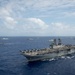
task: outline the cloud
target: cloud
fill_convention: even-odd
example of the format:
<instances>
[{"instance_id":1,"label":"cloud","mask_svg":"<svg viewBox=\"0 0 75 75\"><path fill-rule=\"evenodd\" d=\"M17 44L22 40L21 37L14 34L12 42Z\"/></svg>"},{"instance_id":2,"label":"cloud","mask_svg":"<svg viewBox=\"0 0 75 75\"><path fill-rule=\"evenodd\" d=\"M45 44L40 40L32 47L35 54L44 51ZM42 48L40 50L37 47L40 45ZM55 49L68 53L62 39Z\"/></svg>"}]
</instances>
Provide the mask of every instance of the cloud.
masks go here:
<instances>
[{"instance_id":1,"label":"cloud","mask_svg":"<svg viewBox=\"0 0 75 75\"><path fill-rule=\"evenodd\" d=\"M11 36L11 35L16 35L17 37L18 35L22 35L23 36L23 35L28 35L29 36L30 35L36 36L36 35L44 35L46 33L46 30L47 30L48 26L45 22L38 18L25 18L25 19L19 19L19 20L17 20L17 22L12 18L11 17L6 17L6 19L5 19L5 26L2 26L2 27L0 26L2 28L1 31L3 33L5 32L6 33L7 32L7 35L10 35ZM2 27L3 27L3 28ZM3 32L2 31L3 31ZM5 35L5 34L4 35Z\"/></svg>"},{"instance_id":2,"label":"cloud","mask_svg":"<svg viewBox=\"0 0 75 75\"><path fill-rule=\"evenodd\" d=\"M75 26L73 25L69 25L69 22L66 23L66 24L58 19L56 18L60 17L60 18L69 16L71 19L73 15L74 17L75 15L74 9L75 7L75 0L1 0L0 3L1 7L0 5L0 32L2 33L1 35L28 35L28 36L31 35L37 36L38 35L42 36L43 35L60 35L58 36L63 35L75 35L74 30L75 32ZM65 21L64 19L63 21Z\"/></svg>"},{"instance_id":3,"label":"cloud","mask_svg":"<svg viewBox=\"0 0 75 75\"><path fill-rule=\"evenodd\" d=\"M71 12L73 11L69 12L65 12L63 13L65 17L75 17L75 11Z\"/></svg>"},{"instance_id":4,"label":"cloud","mask_svg":"<svg viewBox=\"0 0 75 75\"><path fill-rule=\"evenodd\" d=\"M16 18L13 18L11 13L12 11L10 7L6 6L7 7L2 7L0 13L0 18L2 22L2 25L4 25L5 28L6 26L9 30L11 28L12 30L17 22L15 19ZM2 27L3 27L4 26L2 26Z\"/></svg>"},{"instance_id":5,"label":"cloud","mask_svg":"<svg viewBox=\"0 0 75 75\"><path fill-rule=\"evenodd\" d=\"M45 24L46 23L41 20L42 19L36 18L28 18L27 20L31 22L31 24L34 23L34 28L36 24L38 26L42 29L42 30L47 28L48 26L49 25Z\"/></svg>"},{"instance_id":6,"label":"cloud","mask_svg":"<svg viewBox=\"0 0 75 75\"><path fill-rule=\"evenodd\" d=\"M14 29L15 25L16 23L17 25L17 21L13 20L15 19L11 17L5 17L5 22L4 23L6 27L10 29Z\"/></svg>"},{"instance_id":7,"label":"cloud","mask_svg":"<svg viewBox=\"0 0 75 75\"><path fill-rule=\"evenodd\" d=\"M48 15L47 18L50 14L50 17L54 11L60 11L57 13L62 12L65 10L65 12L68 8L69 10L68 11L72 10L73 8L74 10L75 4L75 0L7 0L8 2L7 4L7 1L5 5L5 2L6 0L5 1L1 1L1 2L4 6L2 7L7 7L5 8L9 11L13 11L10 13L14 16L18 17L22 17L27 15L27 17L30 13L33 14L31 13L35 14L35 18L36 17L38 12L38 16L41 15L39 16L44 15L42 16L47 15ZM70 8L72 9L69 9Z\"/></svg>"},{"instance_id":8,"label":"cloud","mask_svg":"<svg viewBox=\"0 0 75 75\"><path fill-rule=\"evenodd\" d=\"M0 17L3 16L1 17L9 15L9 12L4 8L2 8L0 12Z\"/></svg>"},{"instance_id":9,"label":"cloud","mask_svg":"<svg viewBox=\"0 0 75 75\"><path fill-rule=\"evenodd\" d=\"M75 26L68 25L63 23L52 23L51 26L52 24L52 28L51 28L54 35L63 36L70 36L75 35L74 30L75 32Z\"/></svg>"},{"instance_id":10,"label":"cloud","mask_svg":"<svg viewBox=\"0 0 75 75\"><path fill-rule=\"evenodd\" d=\"M12 25L8 24L13 22L15 21L13 19L9 17L10 18L7 18L8 23L7 21L8 25L7 23L6 25L6 28L2 27L4 28L0 30L2 31L0 32L4 33L4 36L7 31L7 35L13 36L11 35L15 36L13 35L17 36L21 35L19 36L63 36L61 35L66 36L70 36L75 35L74 30L75 32L75 26L68 25L63 23L57 22L52 23L49 25L47 24L42 20L38 18L26 18L22 20L22 19L17 20L18 22L19 23L11 24ZM4 31L5 29L5 33ZM10 21L12 22L9 22Z\"/></svg>"},{"instance_id":11,"label":"cloud","mask_svg":"<svg viewBox=\"0 0 75 75\"><path fill-rule=\"evenodd\" d=\"M19 24L22 23L20 24L22 25L17 25L18 31L23 30L21 32L25 34L26 35L36 35L34 36L39 35L43 35L47 32L45 32L48 27L48 26L45 22L38 18L26 18L22 20L19 20Z\"/></svg>"}]
</instances>

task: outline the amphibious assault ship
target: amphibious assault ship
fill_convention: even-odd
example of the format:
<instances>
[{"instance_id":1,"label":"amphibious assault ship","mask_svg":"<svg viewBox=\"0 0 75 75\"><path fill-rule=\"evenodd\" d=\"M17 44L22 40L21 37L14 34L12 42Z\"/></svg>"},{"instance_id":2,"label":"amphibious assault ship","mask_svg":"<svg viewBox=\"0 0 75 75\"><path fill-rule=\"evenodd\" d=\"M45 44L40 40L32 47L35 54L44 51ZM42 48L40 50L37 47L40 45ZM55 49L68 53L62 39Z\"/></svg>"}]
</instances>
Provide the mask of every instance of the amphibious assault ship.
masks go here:
<instances>
[{"instance_id":1,"label":"amphibious assault ship","mask_svg":"<svg viewBox=\"0 0 75 75\"><path fill-rule=\"evenodd\" d=\"M65 55L69 55L75 53L75 45L64 45L61 43L61 39L59 37L58 41L58 45L55 38L49 48L37 49L27 50L21 51L21 54L25 56L29 62L34 61L42 60L46 59L50 59L63 56Z\"/></svg>"}]
</instances>

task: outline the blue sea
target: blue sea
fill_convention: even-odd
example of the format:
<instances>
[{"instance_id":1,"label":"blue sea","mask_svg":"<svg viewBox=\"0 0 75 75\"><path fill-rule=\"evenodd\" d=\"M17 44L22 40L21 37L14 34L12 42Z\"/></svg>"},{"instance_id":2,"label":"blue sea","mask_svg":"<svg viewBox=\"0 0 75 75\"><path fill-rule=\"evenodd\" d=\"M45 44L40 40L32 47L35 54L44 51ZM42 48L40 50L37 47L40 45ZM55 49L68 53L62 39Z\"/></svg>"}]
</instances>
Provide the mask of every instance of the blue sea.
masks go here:
<instances>
[{"instance_id":1,"label":"blue sea","mask_svg":"<svg viewBox=\"0 0 75 75\"><path fill-rule=\"evenodd\" d=\"M0 75L75 75L75 54L69 56L65 56L58 58L54 59L56 58L48 59L50 60L40 61L29 63L28 63L26 58L20 54L21 49L22 50L37 49L45 48L49 47L49 46L51 42L50 40L54 39L55 38L60 38L62 39L62 43L65 44L70 44L75 45L75 37L41 37L37 36L39 37L0 37Z\"/></svg>"}]
</instances>

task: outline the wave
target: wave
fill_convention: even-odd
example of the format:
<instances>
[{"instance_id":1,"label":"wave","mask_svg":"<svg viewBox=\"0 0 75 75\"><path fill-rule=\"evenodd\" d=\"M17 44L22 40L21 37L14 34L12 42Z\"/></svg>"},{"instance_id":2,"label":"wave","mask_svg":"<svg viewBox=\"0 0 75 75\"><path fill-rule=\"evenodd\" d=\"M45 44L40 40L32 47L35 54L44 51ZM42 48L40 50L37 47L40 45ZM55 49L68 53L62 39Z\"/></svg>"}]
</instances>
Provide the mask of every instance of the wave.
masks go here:
<instances>
[{"instance_id":1,"label":"wave","mask_svg":"<svg viewBox=\"0 0 75 75\"><path fill-rule=\"evenodd\" d=\"M41 60L44 61L53 61L63 59L71 59L75 57L74 55L70 55L72 56L63 56L55 58L47 59Z\"/></svg>"},{"instance_id":2,"label":"wave","mask_svg":"<svg viewBox=\"0 0 75 75\"><path fill-rule=\"evenodd\" d=\"M51 59L49 59L49 61L53 61L57 59L53 58Z\"/></svg>"},{"instance_id":3,"label":"wave","mask_svg":"<svg viewBox=\"0 0 75 75\"><path fill-rule=\"evenodd\" d=\"M4 45L12 45L16 43L14 43L4 43Z\"/></svg>"},{"instance_id":4,"label":"wave","mask_svg":"<svg viewBox=\"0 0 75 75\"><path fill-rule=\"evenodd\" d=\"M0 70L0 75L12 75L16 74L12 72L12 71L4 69L5 70L1 69Z\"/></svg>"}]
</instances>

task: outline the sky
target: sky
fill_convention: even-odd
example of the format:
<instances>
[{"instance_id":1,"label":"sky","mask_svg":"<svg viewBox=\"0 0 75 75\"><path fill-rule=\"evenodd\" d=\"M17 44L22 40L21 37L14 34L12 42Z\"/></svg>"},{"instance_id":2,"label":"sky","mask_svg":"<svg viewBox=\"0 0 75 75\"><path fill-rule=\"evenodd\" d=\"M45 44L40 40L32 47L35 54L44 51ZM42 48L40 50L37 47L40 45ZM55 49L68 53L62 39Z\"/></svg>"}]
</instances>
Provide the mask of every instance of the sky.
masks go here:
<instances>
[{"instance_id":1,"label":"sky","mask_svg":"<svg viewBox=\"0 0 75 75\"><path fill-rule=\"evenodd\" d=\"M0 0L0 36L75 36L75 0Z\"/></svg>"}]
</instances>

